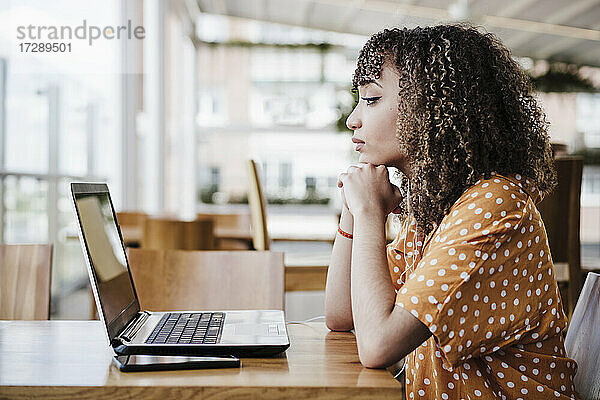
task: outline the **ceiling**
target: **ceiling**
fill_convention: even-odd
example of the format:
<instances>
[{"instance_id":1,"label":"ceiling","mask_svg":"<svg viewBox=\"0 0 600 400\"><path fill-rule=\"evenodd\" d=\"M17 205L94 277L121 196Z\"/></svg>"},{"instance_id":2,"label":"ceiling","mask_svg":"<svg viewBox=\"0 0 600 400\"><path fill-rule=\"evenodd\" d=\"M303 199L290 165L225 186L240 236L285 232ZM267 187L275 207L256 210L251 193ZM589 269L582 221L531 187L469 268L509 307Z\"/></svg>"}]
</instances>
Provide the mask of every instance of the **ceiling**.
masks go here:
<instances>
[{"instance_id":1,"label":"ceiling","mask_svg":"<svg viewBox=\"0 0 600 400\"><path fill-rule=\"evenodd\" d=\"M195 0L201 12L226 15L309 28L368 36L386 27L410 27L446 22L466 20L481 26L500 37L516 56L565 62L600 67L600 0L456 0L452 1L430 0Z\"/></svg>"}]
</instances>

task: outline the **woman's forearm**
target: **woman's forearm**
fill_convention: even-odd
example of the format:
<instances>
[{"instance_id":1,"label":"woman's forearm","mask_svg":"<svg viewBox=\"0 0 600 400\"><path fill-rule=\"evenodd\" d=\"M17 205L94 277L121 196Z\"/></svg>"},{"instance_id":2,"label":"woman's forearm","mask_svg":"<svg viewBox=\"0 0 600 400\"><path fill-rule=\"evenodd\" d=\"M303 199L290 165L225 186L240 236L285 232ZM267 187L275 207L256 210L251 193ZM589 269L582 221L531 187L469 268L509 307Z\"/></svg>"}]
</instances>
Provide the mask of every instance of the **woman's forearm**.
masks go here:
<instances>
[{"instance_id":1,"label":"woman's forearm","mask_svg":"<svg viewBox=\"0 0 600 400\"><path fill-rule=\"evenodd\" d=\"M326 323L329 329L347 331L353 329L353 325L352 306L350 292L350 268L352 252L352 240L337 233L334 243L329 267L327 275L325 305ZM353 218L346 207L343 206L340 222L340 227L344 232L353 233Z\"/></svg>"},{"instance_id":2,"label":"woman's forearm","mask_svg":"<svg viewBox=\"0 0 600 400\"><path fill-rule=\"evenodd\" d=\"M360 352L362 348L368 347L379 343L377 336L386 328L386 322L394 307L395 292L389 274L385 250L386 241L384 217L377 215L356 215L354 221L354 239L352 255L351 288L351 298L353 314L353 322Z\"/></svg>"}]
</instances>

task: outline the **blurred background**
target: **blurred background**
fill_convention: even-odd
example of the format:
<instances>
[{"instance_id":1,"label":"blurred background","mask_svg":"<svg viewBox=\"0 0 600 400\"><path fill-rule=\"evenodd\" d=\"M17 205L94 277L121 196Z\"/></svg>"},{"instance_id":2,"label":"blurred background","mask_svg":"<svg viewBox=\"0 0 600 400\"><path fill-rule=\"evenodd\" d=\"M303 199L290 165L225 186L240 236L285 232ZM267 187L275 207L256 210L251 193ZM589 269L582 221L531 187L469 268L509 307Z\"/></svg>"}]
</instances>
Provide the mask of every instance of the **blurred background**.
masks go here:
<instances>
[{"instance_id":1,"label":"blurred background","mask_svg":"<svg viewBox=\"0 0 600 400\"><path fill-rule=\"evenodd\" d=\"M0 243L50 243L54 244L51 318L88 319L91 307L85 267L68 190L70 181L107 181L117 209L190 217L197 213L230 210L245 212L248 208L248 181L245 164L248 157L257 160L268 205L269 232L280 235L288 231L321 234L336 231L336 218L341 206L336 185L337 177L356 157L344 122L354 103L350 83L358 52L370 35L386 27L408 27L454 21L469 21L500 37L532 79L549 120L552 141L563 145L564 152L585 158L581 191L581 265L591 268L600 268L600 2L596 0L472 0L466 1L416 0L108 0L0 1ZM40 40L17 37L18 26L80 27L85 19L86 26L144 26L144 39L99 40L73 39L71 51L60 54L26 53L19 45ZM288 317L299 319L323 314L323 293L312 291L287 297ZM331 243L275 241L271 249L299 253L330 250Z\"/></svg>"}]
</instances>

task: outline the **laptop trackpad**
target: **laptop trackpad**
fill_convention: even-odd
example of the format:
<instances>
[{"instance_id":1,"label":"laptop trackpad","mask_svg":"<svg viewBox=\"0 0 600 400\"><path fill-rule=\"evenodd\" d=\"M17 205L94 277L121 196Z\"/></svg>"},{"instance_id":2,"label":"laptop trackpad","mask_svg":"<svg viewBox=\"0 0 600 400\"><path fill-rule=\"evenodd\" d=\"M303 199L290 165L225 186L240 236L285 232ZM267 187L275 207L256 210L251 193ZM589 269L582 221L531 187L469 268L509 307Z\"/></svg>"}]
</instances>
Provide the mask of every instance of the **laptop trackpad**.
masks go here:
<instances>
[{"instance_id":1,"label":"laptop trackpad","mask_svg":"<svg viewBox=\"0 0 600 400\"><path fill-rule=\"evenodd\" d=\"M265 336L278 335L277 325L273 325L275 329L270 329L270 324L236 324L235 327L235 335L254 336Z\"/></svg>"}]
</instances>

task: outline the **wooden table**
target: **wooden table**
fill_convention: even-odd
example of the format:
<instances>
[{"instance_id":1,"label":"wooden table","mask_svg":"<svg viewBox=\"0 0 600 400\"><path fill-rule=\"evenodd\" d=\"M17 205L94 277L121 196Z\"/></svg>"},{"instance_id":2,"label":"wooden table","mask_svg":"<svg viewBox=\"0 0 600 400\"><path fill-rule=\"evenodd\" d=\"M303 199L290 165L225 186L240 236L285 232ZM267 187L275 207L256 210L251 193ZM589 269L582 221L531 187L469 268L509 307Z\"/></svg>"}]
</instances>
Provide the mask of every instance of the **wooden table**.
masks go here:
<instances>
[{"instance_id":1,"label":"wooden table","mask_svg":"<svg viewBox=\"0 0 600 400\"><path fill-rule=\"evenodd\" d=\"M111 362L112 352L108 347L104 329L99 321L0 321L0 398L41 398L48 399L81 398L119 399L124 398L164 399L201 398L221 399L230 397L272 399L307 398L367 399L372 398L404 398L402 386L388 371L364 368L359 362L354 334L346 332L330 332L322 322L288 325L291 347L282 355L275 358L255 359L243 358L241 368L229 369L121 373Z\"/></svg>"}]
</instances>

